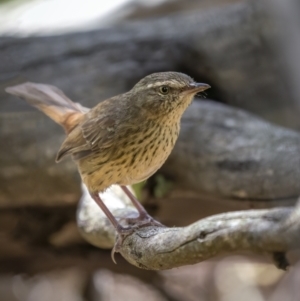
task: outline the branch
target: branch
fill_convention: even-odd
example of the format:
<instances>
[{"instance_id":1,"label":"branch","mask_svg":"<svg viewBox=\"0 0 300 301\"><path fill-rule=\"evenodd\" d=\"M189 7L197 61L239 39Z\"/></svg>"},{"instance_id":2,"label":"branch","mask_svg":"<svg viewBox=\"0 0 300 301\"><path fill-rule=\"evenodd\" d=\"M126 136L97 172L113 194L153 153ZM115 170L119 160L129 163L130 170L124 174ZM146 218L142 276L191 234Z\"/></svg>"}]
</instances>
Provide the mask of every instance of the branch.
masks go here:
<instances>
[{"instance_id":1,"label":"branch","mask_svg":"<svg viewBox=\"0 0 300 301\"><path fill-rule=\"evenodd\" d=\"M154 270L162 270L200 262L206 260L224 252L229 252L246 250L254 252L262 252L272 253L279 266L286 269L284 253L300 247L299 237L300 233L299 204L294 211L293 207L264 210L256 210L232 212L215 215L198 221L186 227L146 227L138 229L124 240L120 252L127 261L140 268ZM84 193L78 212L77 222L83 236L91 243L99 247L112 247L116 237L114 230L86 192ZM135 210L124 202L116 195L122 195L116 186L109 191L103 194L102 198L106 199L111 198L107 204L115 215L126 224L125 218L134 216Z\"/></svg>"}]
</instances>

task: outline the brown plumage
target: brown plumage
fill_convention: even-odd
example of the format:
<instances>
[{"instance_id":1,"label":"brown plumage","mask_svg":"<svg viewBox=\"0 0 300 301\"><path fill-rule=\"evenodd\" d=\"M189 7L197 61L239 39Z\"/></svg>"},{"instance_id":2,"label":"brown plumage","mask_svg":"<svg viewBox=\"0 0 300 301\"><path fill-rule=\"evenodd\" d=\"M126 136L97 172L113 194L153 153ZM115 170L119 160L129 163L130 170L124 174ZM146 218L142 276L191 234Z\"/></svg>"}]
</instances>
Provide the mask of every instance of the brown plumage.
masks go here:
<instances>
[{"instance_id":1,"label":"brown plumage","mask_svg":"<svg viewBox=\"0 0 300 301\"><path fill-rule=\"evenodd\" d=\"M195 94L209 88L208 85L195 83L193 79L183 73L169 72L151 74L140 81L129 92L113 97L102 102L90 110L78 104L73 102L54 86L30 83L7 88L7 92L25 99L31 105L42 111L56 122L63 126L66 132L67 136L58 152L56 160L60 160L70 154L77 165L83 181L88 188L91 194L111 220L112 218L100 202L98 194L113 184L118 184L122 186L133 184L144 180L151 176L165 161L173 148L179 133L181 116L192 100ZM141 215L145 218L145 213L140 205L135 204ZM122 228L114 219L112 222L118 231Z\"/></svg>"}]
</instances>

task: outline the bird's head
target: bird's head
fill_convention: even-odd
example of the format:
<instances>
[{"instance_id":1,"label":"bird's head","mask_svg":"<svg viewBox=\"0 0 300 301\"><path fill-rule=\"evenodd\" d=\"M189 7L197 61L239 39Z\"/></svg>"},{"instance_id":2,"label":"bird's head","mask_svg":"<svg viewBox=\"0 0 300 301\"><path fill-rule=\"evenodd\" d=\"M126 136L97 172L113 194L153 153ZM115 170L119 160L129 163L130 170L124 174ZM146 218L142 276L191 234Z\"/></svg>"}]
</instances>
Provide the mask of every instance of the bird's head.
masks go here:
<instances>
[{"instance_id":1,"label":"bird's head","mask_svg":"<svg viewBox=\"0 0 300 301\"><path fill-rule=\"evenodd\" d=\"M176 72L162 72L160 73L154 73L145 77L136 84L130 92L135 103L139 107L145 109L148 113L154 117L165 116L171 114L174 116L180 117L191 102L196 94L197 94L211 87L207 84L195 82L191 77L185 74Z\"/></svg>"}]
</instances>

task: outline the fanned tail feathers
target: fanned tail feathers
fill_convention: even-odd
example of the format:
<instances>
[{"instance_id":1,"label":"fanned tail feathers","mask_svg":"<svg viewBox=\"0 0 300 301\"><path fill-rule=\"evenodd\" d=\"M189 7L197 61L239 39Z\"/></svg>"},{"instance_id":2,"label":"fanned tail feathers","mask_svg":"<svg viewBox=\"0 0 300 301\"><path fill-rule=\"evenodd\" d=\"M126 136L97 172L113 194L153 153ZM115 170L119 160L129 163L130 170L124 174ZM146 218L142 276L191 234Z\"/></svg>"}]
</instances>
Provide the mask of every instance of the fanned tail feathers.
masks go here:
<instances>
[{"instance_id":1,"label":"fanned tail feathers","mask_svg":"<svg viewBox=\"0 0 300 301\"><path fill-rule=\"evenodd\" d=\"M42 84L28 82L26 83L6 88L5 91L10 94L15 95L27 101L31 105L35 107L43 112L57 123L64 127L65 131L68 133L72 130L79 120L89 109L86 108L77 103L72 102L62 91L54 86Z\"/></svg>"}]
</instances>

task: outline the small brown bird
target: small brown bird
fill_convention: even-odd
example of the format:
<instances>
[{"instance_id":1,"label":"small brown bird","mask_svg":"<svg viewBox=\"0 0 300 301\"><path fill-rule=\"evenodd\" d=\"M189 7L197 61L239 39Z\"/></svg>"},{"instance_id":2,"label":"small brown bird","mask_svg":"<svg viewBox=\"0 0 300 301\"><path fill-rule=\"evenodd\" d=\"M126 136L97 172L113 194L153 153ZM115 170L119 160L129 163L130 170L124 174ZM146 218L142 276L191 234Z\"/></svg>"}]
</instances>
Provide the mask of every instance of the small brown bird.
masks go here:
<instances>
[{"instance_id":1,"label":"small brown bird","mask_svg":"<svg viewBox=\"0 0 300 301\"><path fill-rule=\"evenodd\" d=\"M143 225L155 222L131 193L126 186L142 181L148 178L158 170L168 157L174 146L179 134L181 116L189 105L196 94L210 88L208 84L197 83L190 77L184 74L175 72L163 72L149 75L138 82L129 92L113 97L102 102L90 110L70 100L56 87L42 84L28 83L6 88L7 92L24 99L31 105L42 111L65 129L67 136L58 152L56 162L70 154L76 163L83 181L87 186L92 198L96 201L116 229L120 237L124 237L132 228L125 228L121 226L98 195L113 184L118 184L130 198L139 212L139 217L134 221L138 224Z\"/></svg>"}]
</instances>

